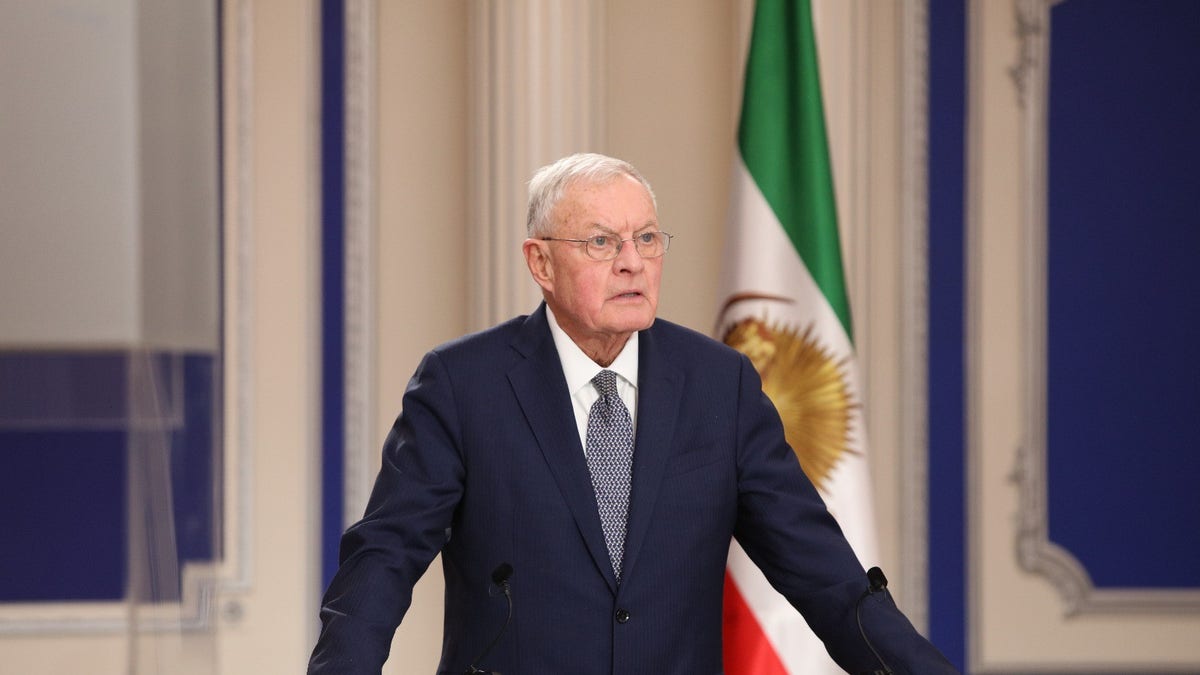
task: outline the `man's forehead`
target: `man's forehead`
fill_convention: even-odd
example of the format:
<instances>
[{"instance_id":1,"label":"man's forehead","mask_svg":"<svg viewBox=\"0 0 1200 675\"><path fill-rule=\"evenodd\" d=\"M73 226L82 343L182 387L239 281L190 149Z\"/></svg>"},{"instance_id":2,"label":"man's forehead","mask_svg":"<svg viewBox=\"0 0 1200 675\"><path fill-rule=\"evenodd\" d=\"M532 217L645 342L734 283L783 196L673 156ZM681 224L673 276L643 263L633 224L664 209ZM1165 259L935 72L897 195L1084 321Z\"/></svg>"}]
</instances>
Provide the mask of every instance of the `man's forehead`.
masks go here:
<instances>
[{"instance_id":1,"label":"man's forehead","mask_svg":"<svg viewBox=\"0 0 1200 675\"><path fill-rule=\"evenodd\" d=\"M635 189L645 201L652 213L656 213L653 201L644 185L631 176L623 175L606 180L594 180L578 179L567 185L562 196L555 209L565 214L603 208L612 204L609 192L620 189Z\"/></svg>"}]
</instances>

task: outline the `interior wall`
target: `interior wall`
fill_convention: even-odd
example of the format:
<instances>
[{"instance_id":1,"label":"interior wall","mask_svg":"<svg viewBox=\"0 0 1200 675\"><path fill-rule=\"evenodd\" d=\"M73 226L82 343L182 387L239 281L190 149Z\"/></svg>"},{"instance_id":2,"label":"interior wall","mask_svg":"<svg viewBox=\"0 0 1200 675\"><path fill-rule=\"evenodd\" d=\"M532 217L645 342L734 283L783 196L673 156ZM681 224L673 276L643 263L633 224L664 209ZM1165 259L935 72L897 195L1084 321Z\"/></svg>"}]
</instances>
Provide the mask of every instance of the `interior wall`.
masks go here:
<instances>
[{"instance_id":1,"label":"interior wall","mask_svg":"<svg viewBox=\"0 0 1200 675\"><path fill-rule=\"evenodd\" d=\"M434 346L466 332L469 307L466 295L468 248L472 243L467 239L468 149L467 4L463 2L378 3L378 230L377 265L378 368L375 407L378 435L365 451L369 465L378 469L383 439L400 409L404 390L422 355ZM443 582L438 559L415 588L408 618L397 632L386 673L434 673L440 655Z\"/></svg>"},{"instance_id":2,"label":"interior wall","mask_svg":"<svg viewBox=\"0 0 1200 675\"><path fill-rule=\"evenodd\" d=\"M237 295L228 311L245 311L243 325L233 321L226 330L231 362L228 439L244 461L226 467L233 519L229 525L229 551L239 557L238 584L218 598L220 673L301 670L316 634L316 475L319 291L317 276L316 40L314 2L295 3L282 0L226 0L226 73L227 213L244 229L246 248L229 248L224 264ZM378 2L378 139L375 362L379 365L373 404L379 429L364 455L373 467L408 380L423 352L467 328L467 191L472 148L468 145L468 2ZM667 261L661 316L710 333L717 306L717 277L722 255L747 3L712 0L667 3L612 0L605 5L606 135L602 151L630 159L656 186L664 228L679 236ZM390 673L433 672L439 654L441 626L441 578L437 562L415 590L413 608L397 636ZM850 64L835 65L833 80L851 81ZM832 96L830 106L845 105L852 95ZM62 653L80 654L81 638ZM848 218L847 227L866 228L861 219ZM83 672L78 663L60 672Z\"/></svg>"},{"instance_id":3,"label":"interior wall","mask_svg":"<svg viewBox=\"0 0 1200 675\"><path fill-rule=\"evenodd\" d=\"M223 582L215 605L218 673L303 672L316 635L319 574L320 305L318 139L318 13L313 0L225 0L222 13L224 21L225 151L226 398L225 417L226 459L223 499L226 505Z\"/></svg>"},{"instance_id":4,"label":"interior wall","mask_svg":"<svg viewBox=\"0 0 1200 675\"><path fill-rule=\"evenodd\" d=\"M677 236L665 261L658 315L705 333L712 333L719 302L718 293L720 251L724 240L737 113L734 101L734 41L738 39L736 18L737 4L721 0L703 0L686 4L614 0L606 4L607 19L606 76L608 83L607 136L606 152L634 163L653 185L658 199L660 227Z\"/></svg>"},{"instance_id":5,"label":"interior wall","mask_svg":"<svg viewBox=\"0 0 1200 675\"><path fill-rule=\"evenodd\" d=\"M213 603L219 673L301 671L316 634L320 294L317 231L316 0L224 0L226 243L227 462L224 585ZM1048 2L971 2L970 239L971 428L970 527L975 565L972 582L973 666L984 672L1083 668L1079 654L1100 643L1114 659L1133 640L1161 661L1158 672L1195 670L1195 613L1069 617L1060 594L1044 577L1018 568L1013 522L1019 506L1012 473L1026 415L1021 378L1030 360L1021 272L1032 244L1020 229L1028 206L1028 120L1014 95L1013 66L1022 64L1031 33L1021 34L1018 9L1047 8ZM20 62L13 53L88 75L81 86L103 89L98 106L86 110L60 81L35 93L58 103L56 118L31 119L28 96L6 101L0 186L18 196L38 172L54 171L64 181L84 176L75 195L92 209L67 199L0 215L43 224L32 245L45 255L20 257L9 222L0 231L0 277L38 265L73 270L53 278L53 292L92 301L55 306L20 282L0 283L5 316L0 343L29 346L50 334L82 336L89 341L126 342L141 329L140 316L110 297L133 297L139 267L137 174L134 9L139 4L80 2L70 5L68 33L104 16L124 16L108 40L78 40L60 30L17 20L13 4L0 4L0 72L12 76ZM363 457L374 465L408 379L424 351L467 330L469 146L469 3L378 1L378 139L375 362L379 365L372 403L379 426ZM634 161L657 187L664 226L678 236L663 287L662 316L706 332L711 328L723 239L747 2L609 0L605 5L605 151ZM913 131L892 115L908 94L896 84L908 34L897 32L911 3L825 0L816 4L838 55L823 62L849 279L864 366L882 529L885 567L898 556L904 467L895 452L906 417L892 402L905 396L902 318L906 235L895 223L906 211L905 141ZM130 649L123 634L88 630L2 636L5 668L31 673L124 672ZM408 619L398 633L389 673L431 673L437 661L441 628L441 576L436 564L416 590ZM94 607L4 607L42 617ZM113 150L108 173L85 161L93 147ZM61 129L61 140L40 155L29 147ZM89 262L102 257L130 264L99 269ZM105 131L86 143L73 133ZM113 76L117 61L130 69Z\"/></svg>"}]
</instances>

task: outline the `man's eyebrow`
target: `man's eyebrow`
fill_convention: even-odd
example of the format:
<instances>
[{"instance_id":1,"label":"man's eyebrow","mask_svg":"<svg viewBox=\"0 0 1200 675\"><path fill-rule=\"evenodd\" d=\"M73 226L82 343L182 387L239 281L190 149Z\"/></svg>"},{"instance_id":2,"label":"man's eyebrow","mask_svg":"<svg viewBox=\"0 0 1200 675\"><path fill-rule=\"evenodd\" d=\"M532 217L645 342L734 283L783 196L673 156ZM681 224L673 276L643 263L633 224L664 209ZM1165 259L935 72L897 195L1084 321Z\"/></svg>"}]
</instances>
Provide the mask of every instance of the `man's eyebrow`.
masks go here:
<instances>
[{"instance_id":1,"label":"man's eyebrow","mask_svg":"<svg viewBox=\"0 0 1200 675\"><path fill-rule=\"evenodd\" d=\"M620 236L615 230L598 223L592 223L589 227L590 231L599 231L605 234L609 234L615 236ZM634 234L642 233L650 228L657 228L658 224L656 221L650 221L634 230Z\"/></svg>"}]
</instances>

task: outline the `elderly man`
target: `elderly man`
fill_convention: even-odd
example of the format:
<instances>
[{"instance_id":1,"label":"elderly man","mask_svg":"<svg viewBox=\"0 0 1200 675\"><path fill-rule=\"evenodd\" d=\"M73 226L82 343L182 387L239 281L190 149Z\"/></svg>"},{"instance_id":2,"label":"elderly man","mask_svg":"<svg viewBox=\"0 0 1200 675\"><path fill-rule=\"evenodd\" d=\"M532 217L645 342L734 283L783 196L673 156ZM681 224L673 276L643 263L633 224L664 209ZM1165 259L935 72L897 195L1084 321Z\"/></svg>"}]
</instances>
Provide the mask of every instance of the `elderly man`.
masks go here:
<instances>
[{"instance_id":1,"label":"elderly man","mask_svg":"<svg viewBox=\"0 0 1200 675\"><path fill-rule=\"evenodd\" d=\"M614 158L582 153L542 168L531 180L524 258L546 301L531 314L435 348L424 358L408 387L364 518L344 533L339 569L323 600L323 629L310 663L310 673L378 673L395 629L408 610L413 585L440 551L446 583L441 673L482 672L479 667L513 675L721 673L722 597L727 550L734 535L770 580L806 618L840 666L854 673L883 669L924 674L956 672L881 593L869 593L864 571L786 443L780 421L748 359L710 338L655 318L663 261L672 237L659 229L654 192L634 167ZM497 595L511 588L513 609ZM879 655L865 643L856 614Z\"/></svg>"}]
</instances>

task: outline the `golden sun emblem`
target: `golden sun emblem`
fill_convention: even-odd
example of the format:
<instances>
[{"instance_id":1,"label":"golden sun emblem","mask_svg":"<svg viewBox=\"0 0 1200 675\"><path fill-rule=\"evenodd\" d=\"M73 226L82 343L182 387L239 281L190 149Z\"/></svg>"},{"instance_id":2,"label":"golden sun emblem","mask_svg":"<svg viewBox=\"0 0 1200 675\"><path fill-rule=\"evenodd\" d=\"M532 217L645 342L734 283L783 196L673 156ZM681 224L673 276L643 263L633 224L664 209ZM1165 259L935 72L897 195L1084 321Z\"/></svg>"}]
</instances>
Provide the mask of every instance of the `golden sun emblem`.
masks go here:
<instances>
[{"instance_id":1,"label":"golden sun emblem","mask_svg":"<svg viewBox=\"0 0 1200 675\"><path fill-rule=\"evenodd\" d=\"M849 451L851 412L857 407L845 373L845 360L836 360L815 340L812 323L801 333L794 327L780 323L768 324L765 320L746 318L733 323L725 331L722 341L747 355L762 378L763 390L777 408L785 429L786 440L798 457L803 470L818 489L823 491L830 476L845 453Z\"/></svg>"}]
</instances>

